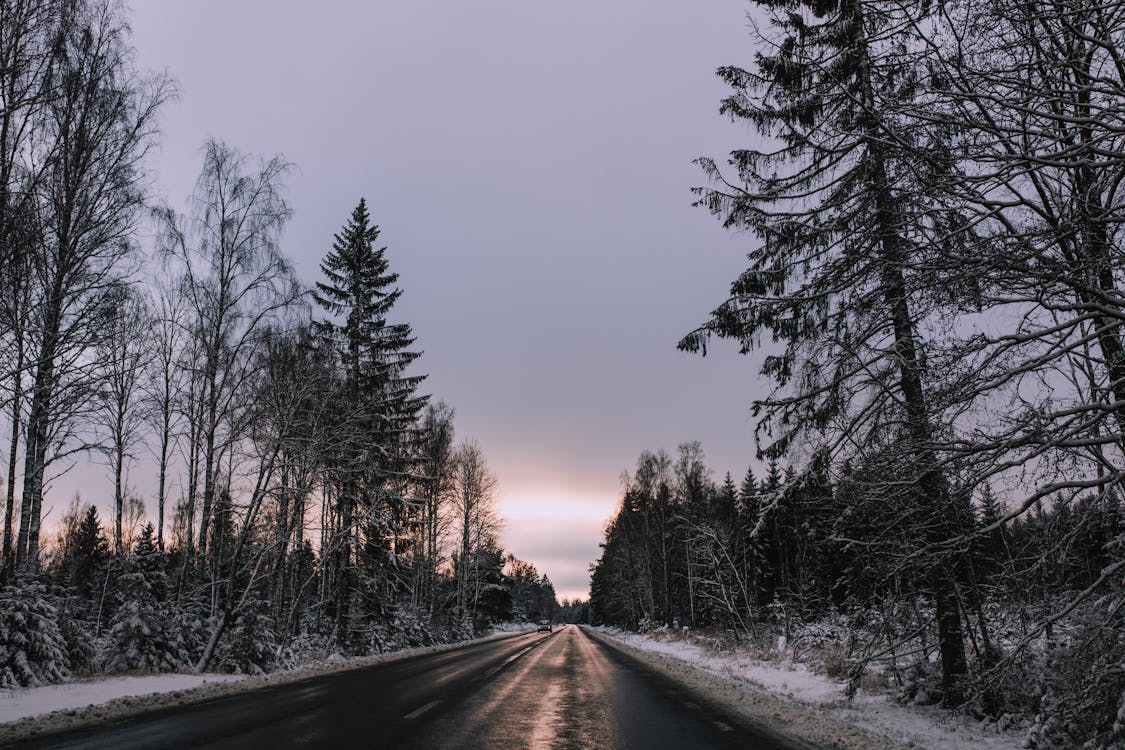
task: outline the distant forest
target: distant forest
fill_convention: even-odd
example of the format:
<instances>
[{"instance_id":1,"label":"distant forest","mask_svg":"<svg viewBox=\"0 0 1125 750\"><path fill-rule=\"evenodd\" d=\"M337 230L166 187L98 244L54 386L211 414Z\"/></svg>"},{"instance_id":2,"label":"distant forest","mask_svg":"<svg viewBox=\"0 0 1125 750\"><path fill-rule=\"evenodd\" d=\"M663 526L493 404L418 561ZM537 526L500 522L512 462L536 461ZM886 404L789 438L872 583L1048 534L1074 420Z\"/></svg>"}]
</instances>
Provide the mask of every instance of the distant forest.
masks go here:
<instances>
[{"instance_id":1,"label":"distant forest","mask_svg":"<svg viewBox=\"0 0 1125 750\"><path fill-rule=\"evenodd\" d=\"M340 207L342 229L324 240L322 275L312 290L299 283L281 246L291 209L283 190L290 165L279 157L258 159L217 140L207 141L194 194L185 211L153 203L146 161L157 137L156 117L176 90L171 80L135 69L124 5L116 0L0 0L0 405L10 424L5 452L3 546L0 562L0 688L42 684L92 672L205 669L258 672L334 653L357 654L473 637L495 621L552 618L557 606L550 580L500 548L493 492L496 482L478 445L454 439L454 410L426 395L410 325L393 319L400 290L365 202ZM49 480L78 461L100 461L113 484L107 516L81 497L43 526ZM142 498L126 481L128 469L143 462L157 478L154 497Z\"/></svg>"},{"instance_id":2,"label":"distant forest","mask_svg":"<svg viewBox=\"0 0 1125 750\"><path fill-rule=\"evenodd\" d=\"M696 190L699 205L747 240L747 264L713 312L679 343L682 350L705 354L716 338L731 340L758 364L760 397L752 402L762 475L714 485L690 442L677 456L645 453L631 477L593 577L593 619L635 628L680 624L786 635L798 624L834 619L847 664L837 667L855 682L877 667L922 698L991 716L1034 715L1033 747L1121 747L1125 740L1125 548L1121 483L1125 475L1125 198L1125 7L1115 2L927 2L758 0L748 15L756 43L746 65L717 71L729 90L719 112L750 132L749 146L732 151L725 163L700 158L707 185Z\"/></svg>"}]
</instances>

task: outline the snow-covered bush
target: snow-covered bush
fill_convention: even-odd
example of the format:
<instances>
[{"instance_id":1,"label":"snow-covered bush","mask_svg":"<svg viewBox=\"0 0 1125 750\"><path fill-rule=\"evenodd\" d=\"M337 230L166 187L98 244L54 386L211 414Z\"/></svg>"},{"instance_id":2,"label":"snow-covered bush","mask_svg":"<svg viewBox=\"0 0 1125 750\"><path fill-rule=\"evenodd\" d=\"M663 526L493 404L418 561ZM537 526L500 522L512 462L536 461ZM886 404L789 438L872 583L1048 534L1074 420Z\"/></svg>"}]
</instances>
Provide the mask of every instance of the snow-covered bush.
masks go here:
<instances>
[{"instance_id":1,"label":"snow-covered bush","mask_svg":"<svg viewBox=\"0 0 1125 750\"><path fill-rule=\"evenodd\" d=\"M273 668L278 660L279 652L278 640L265 602L255 599L242 608L230 630L225 644L220 653L220 662L223 667L237 673L250 674L261 674Z\"/></svg>"},{"instance_id":2,"label":"snow-covered bush","mask_svg":"<svg viewBox=\"0 0 1125 750\"><path fill-rule=\"evenodd\" d=\"M1117 595L1084 607L1076 619L1077 628L1067 642L1050 654L1045 678L1046 690L1028 738L1028 747L1042 750L1080 747L1084 750L1119 750L1125 747L1125 614Z\"/></svg>"},{"instance_id":3,"label":"snow-covered bush","mask_svg":"<svg viewBox=\"0 0 1125 750\"><path fill-rule=\"evenodd\" d=\"M336 651L336 646L331 637L324 634L303 632L292 638L287 644L280 648L277 662L279 667L288 669L314 661L326 659Z\"/></svg>"},{"instance_id":4,"label":"snow-covered bush","mask_svg":"<svg viewBox=\"0 0 1125 750\"><path fill-rule=\"evenodd\" d=\"M1044 677L1049 669L1041 649L1028 647L1007 655L994 646L992 654L986 660L975 656L970 661L969 694L972 699L968 709L979 715L999 720L1006 716L1029 718L1038 711L1044 691Z\"/></svg>"},{"instance_id":5,"label":"snow-covered bush","mask_svg":"<svg viewBox=\"0 0 1125 750\"><path fill-rule=\"evenodd\" d=\"M379 625L372 629L371 650L375 652L384 652L415 647L433 645L437 640L422 618L413 610L404 609L395 611L390 621Z\"/></svg>"},{"instance_id":6,"label":"snow-covered bush","mask_svg":"<svg viewBox=\"0 0 1125 750\"><path fill-rule=\"evenodd\" d=\"M0 590L0 688L32 686L58 682L69 676L70 667L66 641L58 625L59 612L48 597L44 586L33 578L22 577Z\"/></svg>"},{"instance_id":7,"label":"snow-covered bush","mask_svg":"<svg viewBox=\"0 0 1125 750\"><path fill-rule=\"evenodd\" d=\"M169 636L176 638L183 651L183 659L188 666L192 666L202 653L210 633L209 624L198 605L191 602L184 603L168 602L163 606L163 616Z\"/></svg>"},{"instance_id":8,"label":"snow-covered bush","mask_svg":"<svg viewBox=\"0 0 1125 750\"><path fill-rule=\"evenodd\" d=\"M133 670L150 671L173 671L183 668L186 660L185 647L180 633L169 620L167 608L158 602L151 589L145 573L137 571L121 575L118 582L119 604L111 622L102 660L108 672Z\"/></svg>"},{"instance_id":9,"label":"snow-covered bush","mask_svg":"<svg viewBox=\"0 0 1125 750\"><path fill-rule=\"evenodd\" d=\"M942 699L941 677L938 665L927 660L920 660L915 662L901 674L902 684L897 696L897 701L904 704L929 705L938 703Z\"/></svg>"},{"instance_id":10,"label":"snow-covered bush","mask_svg":"<svg viewBox=\"0 0 1125 750\"><path fill-rule=\"evenodd\" d=\"M79 673L92 672L97 666L97 647L95 636L96 628L76 613L73 599L64 597L58 602L58 625L66 646L69 665L72 672Z\"/></svg>"}]
</instances>

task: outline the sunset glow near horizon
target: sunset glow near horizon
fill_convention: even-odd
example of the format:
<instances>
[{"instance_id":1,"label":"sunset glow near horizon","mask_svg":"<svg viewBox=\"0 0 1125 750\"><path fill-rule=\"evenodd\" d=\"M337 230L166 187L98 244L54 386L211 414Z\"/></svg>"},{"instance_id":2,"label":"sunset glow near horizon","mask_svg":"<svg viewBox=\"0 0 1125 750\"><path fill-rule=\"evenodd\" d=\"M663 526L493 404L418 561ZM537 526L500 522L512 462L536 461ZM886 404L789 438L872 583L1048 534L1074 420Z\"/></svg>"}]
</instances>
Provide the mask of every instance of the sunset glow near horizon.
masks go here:
<instances>
[{"instance_id":1,"label":"sunset glow near horizon","mask_svg":"<svg viewBox=\"0 0 1125 750\"><path fill-rule=\"evenodd\" d=\"M676 340L706 316L742 266L746 238L731 237L704 210L692 207L690 188L705 181L692 160L703 154L721 158L748 138L716 113L726 89L713 73L721 65L748 62L753 53L742 0L711 3L579 2L560 8L486 0L475 4L361 2L256 6L205 1L187 4L133 3L134 42L140 67L173 75L182 95L162 113L160 147L149 164L157 195L182 210L199 169L203 139L215 136L251 154L281 154L296 165L286 184L294 214L281 243L306 285L319 278L319 263L360 195L365 197L403 294L389 317L411 325L422 354L415 369L429 375L421 389L454 407L456 438L478 441L497 480L503 547L550 577L560 598L588 597L588 566L597 559L606 523L621 501L621 473L632 469L642 449L674 451L679 442L700 440L715 472L741 476L754 456L748 405L756 393L750 362L725 349L703 359L676 352ZM90 462L57 481L46 504L57 519L77 490L106 510L112 490L101 467ZM143 449L132 470L133 486L144 498L152 498Z\"/></svg>"}]
</instances>

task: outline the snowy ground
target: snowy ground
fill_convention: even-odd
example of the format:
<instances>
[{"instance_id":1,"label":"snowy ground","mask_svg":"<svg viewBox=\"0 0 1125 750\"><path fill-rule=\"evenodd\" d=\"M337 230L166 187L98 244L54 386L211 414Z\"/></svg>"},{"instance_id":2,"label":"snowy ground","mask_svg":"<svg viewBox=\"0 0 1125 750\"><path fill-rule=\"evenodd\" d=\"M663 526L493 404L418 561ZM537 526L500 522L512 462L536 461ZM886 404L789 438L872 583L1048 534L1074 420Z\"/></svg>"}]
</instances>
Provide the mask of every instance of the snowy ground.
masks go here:
<instances>
[{"instance_id":1,"label":"snowy ground","mask_svg":"<svg viewBox=\"0 0 1125 750\"><path fill-rule=\"evenodd\" d=\"M0 691L0 724L51 712L76 709L124 698L188 690L210 682L226 682L242 680L245 676L216 674L158 674L160 675L122 676L92 680L84 680L34 688Z\"/></svg>"},{"instance_id":2,"label":"snowy ground","mask_svg":"<svg viewBox=\"0 0 1125 750\"><path fill-rule=\"evenodd\" d=\"M803 665L759 660L738 651L719 652L686 638L659 633L641 635L600 627L589 629L597 637L609 638L648 664L666 673L725 707L738 712L756 723L776 727L781 733L825 747L865 749L922 748L929 750L961 750L968 747L990 750L1016 750L1023 747L1024 731L999 732L994 725L983 725L965 717L952 715L937 707L905 706L894 703L888 695L860 692L850 704L844 697L844 684L811 672Z\"/></svg>"},{"instance_id":3,"label":"snowy ground","mask_svg":"<svg viewBox=\"0 0 1125 750\"><path fill-rule=\"evenodd\" d=\"M259 676L215 674L170 674L103 677L32 688L0 691L0 746L22 738L134 715L155 709L198 702L234 693L303 679L330 672L363 667L418 655L455 649L471 643L502 638L535 630L527 624L503 624L481 639L354 658L335 656L292 669Z\"/></svg>"}]
</instances>

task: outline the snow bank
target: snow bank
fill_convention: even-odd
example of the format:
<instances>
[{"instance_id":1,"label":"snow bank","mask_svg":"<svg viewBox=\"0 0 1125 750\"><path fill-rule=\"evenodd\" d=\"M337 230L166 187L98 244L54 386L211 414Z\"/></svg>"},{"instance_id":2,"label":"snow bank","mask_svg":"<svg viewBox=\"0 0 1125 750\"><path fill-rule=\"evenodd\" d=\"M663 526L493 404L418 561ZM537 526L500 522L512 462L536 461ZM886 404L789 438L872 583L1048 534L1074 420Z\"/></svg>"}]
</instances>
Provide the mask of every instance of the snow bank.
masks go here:
<instances>
[{"instance_id":1,"label":"snow bank","mask_svg":"<svg viewBox=\"0 0 1125 750\"><path fill-rule=\"evenodd\" d=\"M288 670L257 676L213 674L170 674L112 677L15 690L0 690L0 745L38 735L57 732L106 721L126 718L157 709L186 705L245 691L292 682L339 671L362 668L424 654L444 652L475 643L510 637L532 631L525 625L520 629L495 631L479 639L359 657L346 657L335 655Z\"/></svg>"},{"instance_id":2,"label":"snow bank","mask_svg":"<svg viewBox=\"0 0 1125 750\"><path fill-rule=\"evenodd\" d=\"M736 651L718 653L690 640L664 638L654 634L626 633L613 628L595 627L588 631L708 698L712 702L745 718L756 725L772 727L790 738L844 750L890 750L894 748L925 748L929 750L962 750L967 747L989 750L1016 750L1023 747L1022 733L1005 733L935 707L905 706L893 702L888 695L860 692L850 704L844 697L844 684L808 670L803 664L765 662Z\"/></svg>"},{"instance_id":3,"label":"snow bank","mask_svg":"<svg viewBox=\"0 0 1125 750\"><path fill-rule=\"evenodd\" d=\"M141 676L127 676L43 686L30 689L0 690L0 723L11 722L21 718L47 713L85 707L117 699L187 690L209 682L226 682L245 679L241 676L217 674L161 674Z\"/></svg>"}]
</instances>

